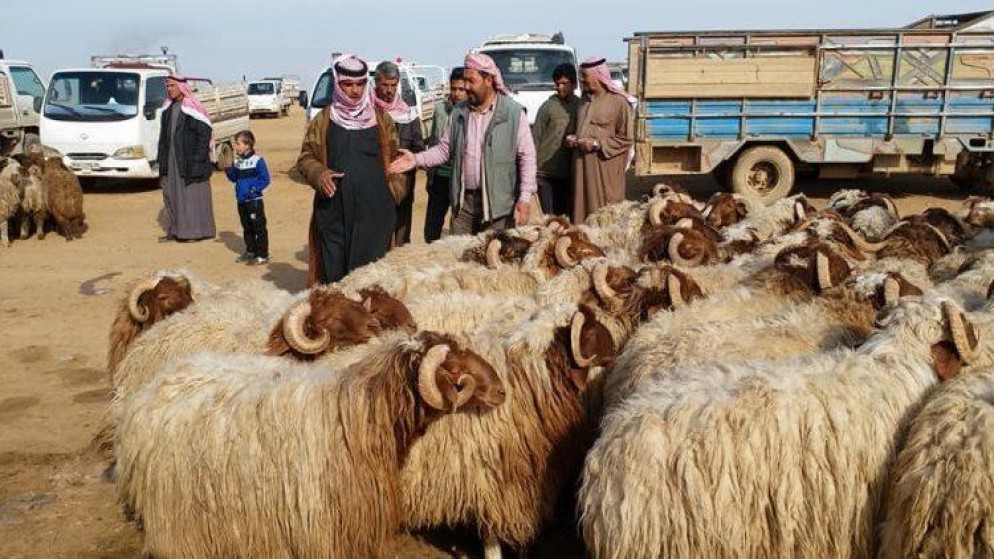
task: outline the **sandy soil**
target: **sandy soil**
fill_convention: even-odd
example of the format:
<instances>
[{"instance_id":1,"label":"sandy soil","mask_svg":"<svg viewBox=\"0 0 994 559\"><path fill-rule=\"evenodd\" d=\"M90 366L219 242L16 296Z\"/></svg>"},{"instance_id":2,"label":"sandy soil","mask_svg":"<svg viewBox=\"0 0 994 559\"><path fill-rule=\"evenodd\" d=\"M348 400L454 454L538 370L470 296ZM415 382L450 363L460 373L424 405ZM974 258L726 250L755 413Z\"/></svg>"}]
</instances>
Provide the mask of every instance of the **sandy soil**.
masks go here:
<instances>
[{"instance_id":1,"label":"sandy soil","mask_svg":"<svg viewBox=\"0 0 994 559\"><path fill-rule=\"evenodd\" d=\"M89 230L83 239L69 243L54 233L43 241L31 239L0 249L0 414L0 557L131 557L141 552L141 534L123 519L111 484L100 478L104 466L87 448L110 396L105 369L106 340L113 313L127 282L150 269L186 267L213 281L258 277L291 291L305 286L306 228L311 202L311 190L288 179L287 172L295 159L304 126L303 113L296 108L289 118L252 120L260 153L266 157L275 178L266 198L272 257L268 266L248 267L233 262L243 248L232 187L220 173L213 176L215 212L219 234L215 240L189 244L158 244L156 218L162 198L155 184L88 183L85 205ZM859 187L886 191L894 195L902 214L932 206L956 208L965 195L946 181L922 179L860 181ZM447 556L451 543L429 546L424 538L403 537L397 544L397 556L411 557ZM562 556L582 553L565 529L547 541L539 555ZM856 182L803 184L804 191L822 200L836 188L855 186ZM416 200L414 235L420 243L425 198L422 175ZM715 188L709 180L688 183L695 193ZM471 543L458 546L475 553Z\"/></svg>"}]
</instances>

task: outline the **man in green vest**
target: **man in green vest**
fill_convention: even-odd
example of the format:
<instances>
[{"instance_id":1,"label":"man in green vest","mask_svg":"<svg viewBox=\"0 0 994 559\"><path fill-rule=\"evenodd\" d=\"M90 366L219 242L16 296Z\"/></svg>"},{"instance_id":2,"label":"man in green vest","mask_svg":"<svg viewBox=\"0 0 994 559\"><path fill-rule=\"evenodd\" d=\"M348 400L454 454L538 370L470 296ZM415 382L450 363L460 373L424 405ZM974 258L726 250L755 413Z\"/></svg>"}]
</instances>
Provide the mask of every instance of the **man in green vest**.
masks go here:
<instances>
[{"instance_id":1,"label":"man in green vest","mask_svg":"<svg viewBox=\"0 0 994 559\"><path fill-rule=\"evenodd\" d=\"M536 153L526 114L522 106L512 99L503 83L499 69L490 57L479 53L471 53L466 56L463 73L469 103L453 108L448 126L438 144L416 155L407 150L398 150L399 155L390 166L390 173L403 173L416 166L428 169L451 161L452 171L450 191L453 215L452 233L456 235L474 234L486 229L504 229L528 223L531 197L536 191Z\"/></svg>"}]
</instances>

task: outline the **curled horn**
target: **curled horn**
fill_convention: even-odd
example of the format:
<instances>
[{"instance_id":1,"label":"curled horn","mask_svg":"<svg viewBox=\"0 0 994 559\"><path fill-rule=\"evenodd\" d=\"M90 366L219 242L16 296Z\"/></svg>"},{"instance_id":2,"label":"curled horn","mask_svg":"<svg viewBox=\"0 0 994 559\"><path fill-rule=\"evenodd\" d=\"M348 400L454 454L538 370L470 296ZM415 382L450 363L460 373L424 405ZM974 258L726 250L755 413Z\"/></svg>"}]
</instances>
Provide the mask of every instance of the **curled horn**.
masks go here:
<instances>
[{"instance_id":1,"label":"curled horn","mask_svg":"<svg viewBox=\"0 0 994 559\"><path fill-rule=\"evenodd\" d=\"M885 242L872 243L868 242L865 238L853 229L843 221L838 221L838 225L849 238L857 249L864 252L878 252L886 246Z\"/></svg>"},{"instance_id":2,"label":"curled horn","mask_svg":"<svg viewBox=\"0 0 994 559\"><path fill-rule=\"evenodd\" d=\"M654 185L652 191L654 196L661 196L671 191L670 187L664 183L658 183Z\"/></svg>"},{"instance_id":3,"label":"curled horn","mask_svg":"<svg viewBox=\"0 0 994 559\"><path fill-rule=\"evenodd\" d=\"M572 243L572 238L567 235L564 235L557 240L555 244L555 256L558 263L562 268L569 268L577 265L578 262L568 254L568 250Z\"/></svg>"},{"instance_id":4,"label":"curled horn","mask_svg":"<svg viewBox=\"0 0 994 559\"><path fill-rule=\"evenodd\" d=\"M522 230L519 230L519 237L531 243L535 243L539 238L541 233L536 229L526 229ZM545 230L550 230L553 224L549 224L551 225L546 226Z\"/></svg>"},{"instance_id":5,"label":"curled horn","mask_svg":"<svg viewBox=\"0 0 994 559\"><path fill-rule=\"evenodd\" d=\"M607 277L609 270L608 264L603 262L596 265L592 272L592 279L595 290L600 298L606 302L617 303L621 303L621 300L607 281Z\"/></svg>"},{"instance_id":6,"label":"curled horn","mask_svg":"<svg viewBox=\"0 0 994 559\"><path fill-rule=\"evenodd\" d=\"M487 245L485 254L486 266L491 269L495 269L501 265L500 255L499 253L503 243L498 239L491 239Z\"/></svg>"},{"instance_id":7,"label":"curled horn","mask_svg":"<svg viewBox=\"0 0 994 559\"><path fill-rule=\"evenodd\" d=\"M887 306L895 304L900 300L900 284L896 278L892 276L888 276L883 283L883 295L884 305Z\"/></svg>"},{"instance_id":8,"label":"curled horn","mask_svg":"<svg viewBox=\"0 0 994 559\"><path fill-rule=\"evenodd\" d=\"M825 290L831 288L832 284L830 270L830 262L827 256L822 251L818 250L816 253L816 261L815 263L819 290Z\"/></svg>"},{"instance_id":9,"label":"curled horn","mask_svg":"<svg viewBox=\"0 0 994 559\"><path fill-rule=\"evenodd\" d=\"M657 200L652 202L649 208L648 212L650 223L655 226L662 225L662 213L666 206L666 200Z\"/></svg>"},{"instance_id":10,"label":"curled horn","mask_svg":"<svg viewBox=\"0 0 994 559\"><path fill-rule=\"evenodd\" d=\"M668 246L668 254L671 261L675 264L683 266L696 266L700 264L704 257L704 254L699 254L696 258L690 259L683 258L680 254L679 248L685 238L683 232L676 232L670 239Z\"/></svg>"},{"instance_id":11,"label":"curled horn","mask_svg":"<svg viewBox=\"0 0 994 559\"><path fill-rule=\"evenodd\" d=\"M674 227L679 228L693 229L694 223L691 218L683 218L678 220Z\"/></svg>"},{"instance_id":12,"label":"curled horn","mask_svg":"<svg viewBox=\"0 0 994 559\"><path fill-rule=\"evenodd\" d=\"M307 337L304 330L304 323L311 313L312 308L309 300L302 300L295 303L286 311L283 321L282 332L289 346L299 353L306 355L313 355L321 353L329 346L331 339L330 333L323 329L318 337L313 339Z\"/></svg>"},{"instance_id":13,"label":"curled horn","mask_svg":"<svg viewBox=\"0 0 994 559\"><path fill-rule=\"evenodd\" d=\"M929 223L923 223L926 227L934 232L938 237L943 246L947 252L952 251L952 246L948 238L941 230Z\"/></svg>"},{"instance_id":14,"label":"curled horn","mask_svg":"<svg viewBox=\"0 0 994 559\"><path fill-rule=\"evenodd\" d=\"M459 376L455 382L455 385L459 386L460 388L452 403L452 411L453 413L459 408L466 404L472 397L476 389L476 380L471 374L464 374Z\"/></svg>"},{"instance_id":15,"label":"curled horn","mask_svg":"<svg viewBox=\"0 0 994 559\"><path fill-rule=\"evenodd\" d=\"M438 369L447 357L450 350L449 345L439 344L428 349L421 360L418 376L418 391L427 405L434 409L444 411L446 408L443 396L438 386L437 379Z\"/></svg>"},{"instance_id":16,"label":"curled horn","mask_svg":"<svg viewBox=\"0 0 994 559\"><path fill-rule=\"evenodd\" d=\"M889 196L883 195L881 198L888 212L889 212L893 215L895 219L901 219L896 206L893 201Z\"/></svg>"},{"instance_id":17,"label":"curled horn","mask_svg":"<svg viewBox=\"0 0 994 559\"><path fill-rule=\"evenodd\" d=\"M683 299L682 290L682 282L679 277L674 273L672 272L667 275L666 282L671 301L672 307L676 309L682 308L687 306L688 302Z\"/></svg>"},{"instance_id":18,"label":"curled horn","mask_svg":"<svg viewBox=\"0 0 994 559\"><path fill-rule=\"evenodd\" d=\"M135 285L130 294L128 302L128 308L130 316L137 322L143 323L149 320L150 314L147 308L139 306L138 302L140 297L145 293L154 289L158 284L160 278L156 276L148 278Z\"/></svg>"},{"instance_id":19,"label":"curled horn","mask_svg":"<svg viewBox=\"0 0 994 559\"><path fill-rule=\"evenodd\" d=\"M590 366L596 357L594 356L587 358L582 355L581 340L582 329L586 319L582 312L576 312L571 319L570 336L571 349L574 360L580 368L586 368Z\"/></svg>"},{"instance_id":20,"label":"curled horn","mask_svg":"<svg viewBox=\"0 0 994 559\"><path fill-rule=\"evenodd\" d=\"M800 200L796 200L794 205L795 217L797 221L804 221L807 217L807 213L802 202Z\"/></svg>"},{"instance_id":21,"label":"curled horn","mask_svg":"<svg viewBox=\"0 0 994 559\"><path fill-rule=\"evenodd\" d=\"M544 226L544 231L548 233L556 232L562 228L562 224L558 221L550 220L548 224Z\"/></svg>"},{"instance_id":22,"label":"curled horn","mask_svg":"<svg viewBox=\"0 0 994 559\"><path fill-rule=\"evenodd\" d=\"M964 363L969 364L976 360L978 356L978 351L979 339L971 346L963 316L957 307L949 301L942 302L942 309L949 323L952 340Z\"/></svg>"},{"instance_id":23,"label":"curled horn","mask_svg":"<svg viewBox=\"0 0 994 559\"><path fill-rule=\"evenodd\" d=\"M897 230L909 224L910 223L904 220L900 220L888 229L882 234L880 238L882 239L887 237Z\"/></svg>"}]
</instances>

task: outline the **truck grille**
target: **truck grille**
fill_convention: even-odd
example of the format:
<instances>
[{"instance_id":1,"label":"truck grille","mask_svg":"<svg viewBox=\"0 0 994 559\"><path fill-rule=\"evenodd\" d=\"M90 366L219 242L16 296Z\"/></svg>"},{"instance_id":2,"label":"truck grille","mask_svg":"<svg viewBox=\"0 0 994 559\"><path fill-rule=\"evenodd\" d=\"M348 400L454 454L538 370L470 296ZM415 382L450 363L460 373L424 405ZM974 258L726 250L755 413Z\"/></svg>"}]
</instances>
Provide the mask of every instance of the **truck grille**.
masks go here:
<instances>
[{"instance_id":1,"label":"truck grille","mask_svg":"<svg viewBox=\"0 0 994 559\"><path fill-rule=\"evenodd\" d=\"M107 154L97 153L70 153L67 154L69 158L74 160L89 161L100 161L108 158Z\"/></svg>"}]
</instances>

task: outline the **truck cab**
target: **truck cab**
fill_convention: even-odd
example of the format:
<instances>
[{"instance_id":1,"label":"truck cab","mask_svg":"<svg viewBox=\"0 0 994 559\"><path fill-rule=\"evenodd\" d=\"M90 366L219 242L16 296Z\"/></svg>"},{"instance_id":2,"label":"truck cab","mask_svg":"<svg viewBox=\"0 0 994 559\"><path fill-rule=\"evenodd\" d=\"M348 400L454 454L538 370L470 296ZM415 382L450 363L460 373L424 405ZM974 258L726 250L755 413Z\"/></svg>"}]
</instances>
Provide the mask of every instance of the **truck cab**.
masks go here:
<instances>
[{"instance_id":1,"label":"truck cab","mask_svg":"<svg viewBox=\"0 0 994 559\"><path fill-rule=\"evenodd\" d=\"M22 61L0 59L0 133L6 136L19 138L23 150L39 143L39 115L46 92L45 85L31 65Z\"/></svg>"},{"instance_id":2,"label":"truck cab","mask_svg":"<svg viewBox=\"0 0 994 559\"><path fill-rule=\"evenodd\" d=\"M530 123L534 125L535 117L539 108L555 91L552 75L555 68L562 63L573 65L579 76L576 51L566 44L561 33L550 35L530 33L498 35L487 40L474 50L490 56L500 70L505 84L511 92L511 97L525 108ZM577 95L581 94L578 83Z\"/></svg>"}]
</instances>

